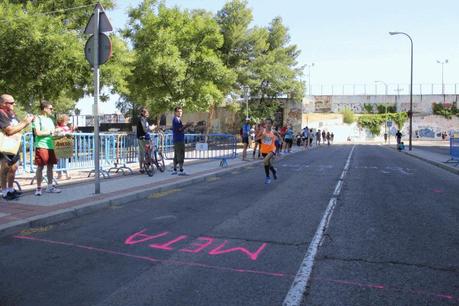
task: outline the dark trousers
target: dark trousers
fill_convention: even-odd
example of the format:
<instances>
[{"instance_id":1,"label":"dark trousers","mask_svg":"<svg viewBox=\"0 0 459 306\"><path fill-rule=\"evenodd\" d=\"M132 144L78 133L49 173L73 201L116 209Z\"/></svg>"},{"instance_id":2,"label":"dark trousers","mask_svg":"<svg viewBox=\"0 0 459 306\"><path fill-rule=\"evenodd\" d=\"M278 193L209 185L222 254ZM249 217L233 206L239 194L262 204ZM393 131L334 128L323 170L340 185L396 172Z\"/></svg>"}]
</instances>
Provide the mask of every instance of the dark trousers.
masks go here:
<instances>
[{"instance_id":1,"label":"dark trousers","mask_svg":"<svg viewBox=\"0 0 459 306\"><path fill-rule=\"evenodd\" d=\"M180 169L183 169L184 160L185 156L185 143L184 141L182 142L175 142L174 145L174 157L173 162L174 170L178 169L177 168L177 164L178 164Z\"/></svg>"}]
</instances>

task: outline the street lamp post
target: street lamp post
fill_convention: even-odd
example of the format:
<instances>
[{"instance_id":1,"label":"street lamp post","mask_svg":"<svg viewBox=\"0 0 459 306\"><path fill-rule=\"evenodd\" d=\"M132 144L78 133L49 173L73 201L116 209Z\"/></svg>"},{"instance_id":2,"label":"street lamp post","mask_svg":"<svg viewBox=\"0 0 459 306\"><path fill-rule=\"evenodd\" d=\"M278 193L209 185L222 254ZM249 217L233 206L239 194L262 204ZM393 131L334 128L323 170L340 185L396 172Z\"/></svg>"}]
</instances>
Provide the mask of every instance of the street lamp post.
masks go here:
<instances>
[{"instance_id":1,"label":"street lamp post","mask_svg":"<svg viewBox=\"0 0 459 306\"><path fill-rule=\"evenodd\" d=\"M410 89L410 104L409 119L410 123L409 130L409 151L413 150L412 149L412 127L413 107L412 95L413 91L413 41L411 37L406 33L402 32L389 32L390 35L404 35L409 38L411 45L411 68Z\"/></svg>"},{"instance_id":2,"label":"street lamp post","mask_svg":"<svg viewBox=\"0 0 459 306\"><path fill-rule=\"evenodd\" d=\"M380 83L384 84L385 88L385 96L384 100L385 110L385 136L388 136L389 138L389 145L390 143L390 135L388 135L387 130L387 125L388 121L387 114L387 103L388 87L387 83L383 81L375 81L375 83Z\"/></svg>"},{"instance_id":3,"label":"street lamp post","mask_svg":"<svg viewBox=\"0 0 459 306\"><path fill-rule=\"evenodd\" d=\"M310 63L312 64L306 64L305 67L308 68L308 95L311 96L311 68L315 66L315 63Z\"/></svg>"},{"instance_id":4,"label":"street lamp post","mask_svg":"<svg viewBox=\"0 0 459 306\"><path fill-rule=\"evenodd\" d=\"M250 118L249 117L249 113L248 98L249 90L249 86L246 85L243 87L244 91L244 97L246 104L246 119Z\"/></svg>"},{"instance_id":5,"label":"street lamp post","mask_svg":"<svg viewBox=\"0 0 459 306\"><path fill-rule=\"evenodd\" d=\"M441 64L441 74L442 90L442 94L444 98L444 103L445 101L445 92L444 75L444 65L447 64L448 64L448 59L446 59L443 61L437 60L437 63L440 64Z\"/></svg>"}]
</instances>

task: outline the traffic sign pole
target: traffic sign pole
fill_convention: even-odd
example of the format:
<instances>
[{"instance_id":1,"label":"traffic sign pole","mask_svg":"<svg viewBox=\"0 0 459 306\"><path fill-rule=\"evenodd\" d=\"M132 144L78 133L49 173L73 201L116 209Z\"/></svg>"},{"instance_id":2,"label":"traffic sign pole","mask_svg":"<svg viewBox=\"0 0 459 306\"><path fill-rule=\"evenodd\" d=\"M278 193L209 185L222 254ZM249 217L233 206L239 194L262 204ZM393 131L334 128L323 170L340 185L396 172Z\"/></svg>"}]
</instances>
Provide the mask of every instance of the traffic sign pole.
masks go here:
<instances>
[{"instance_id":1,"label":"traffic sign pole","mask_svg":"<svg viewBox=\"0 0 459 306\"><path fill-rule=\"evenodd\" d=\"M93 49L94 69L94 108L93 112L94 118L94 129L95 151L95 194L100 194L100 148L99 125L98 103L99 101L99 87L100 83L99 66L99 21L100 11L98 6L96 6L94 14L95 21L94 24L94 45Z\"/></svg>"}]
</instances>

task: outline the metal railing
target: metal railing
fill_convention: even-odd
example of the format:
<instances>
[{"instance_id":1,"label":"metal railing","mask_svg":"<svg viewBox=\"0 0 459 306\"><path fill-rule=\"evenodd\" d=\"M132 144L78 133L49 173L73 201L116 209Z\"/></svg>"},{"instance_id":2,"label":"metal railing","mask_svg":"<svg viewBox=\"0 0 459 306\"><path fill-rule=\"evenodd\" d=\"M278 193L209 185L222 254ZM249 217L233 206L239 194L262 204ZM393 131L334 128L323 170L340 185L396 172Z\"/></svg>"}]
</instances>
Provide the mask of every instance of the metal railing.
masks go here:
<instances>
[{"instance_id":1,"label":"metal railing","mask_svg":"<svg viewBox=\"0 0 459 306\"><path fill-rule=\"evenodd\" d=\"M104 177L108 176L113 171L117 173L120 171L124 174L133 172L127 165L138 162L138 140L135 134L131 133L102 133L100 136L100 160L101 172ZM226 134L211 134L207 135L197 134L185 134L186 159L221 159L222 163L226 164L228 159L236 158L237 141L235 136ZM72 157L58 164L56 171L67 170L93 170L95 166L95 141L93 133L73 133L74 145ZM19 173L34 173L36 168L34 164L34 138L32 133L26 133L22 135L22 145L20 151L21 158L20 161ZM156 145L162 150L167 159L172 159L174 153L173 138L172 134L153 134Z\"/></svg>"},{"instance_id":2,"label":"metal railing","mask_svg":"<svg viewBox=\"0 0 459 306\"><path fill-rule=\"evenodd\" d=\"M379 83L374 84L368 83L370 84L334 84L330 85L320 84L311 84L311 96L332 95L386 95L386 85ZM459 94L459 83L449 84L430 84L424 83L422 84L413 84L413 95L455 95ZM410 84L392 84L387 84L387 95L410 95ZM309 90L305 93L308 94Z\"/></svg>"}]
</instances>

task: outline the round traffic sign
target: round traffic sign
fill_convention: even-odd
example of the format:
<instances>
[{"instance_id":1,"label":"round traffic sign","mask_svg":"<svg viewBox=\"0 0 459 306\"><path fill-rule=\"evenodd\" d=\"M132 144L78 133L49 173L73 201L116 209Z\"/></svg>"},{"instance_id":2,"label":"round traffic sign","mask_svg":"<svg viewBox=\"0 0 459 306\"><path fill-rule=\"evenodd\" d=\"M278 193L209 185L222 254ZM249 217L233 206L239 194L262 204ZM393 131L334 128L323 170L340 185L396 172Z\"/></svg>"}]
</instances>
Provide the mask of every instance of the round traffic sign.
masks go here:
<instances>
[{"instance_id":1,"label":"round traffic sign","mask_svg":"<svg viewBox=\"0 0 459 306\"><path fill-rule=\"evenodd\" d=\"M99 52L98 64L101 65L107 62L111 58L112 54L112 44L109 36L103 33L99 33ZM86 43L85 48L85 56L89 63L94 67L94 35L92 35Z\"/></svg>"}]
</instances>

